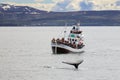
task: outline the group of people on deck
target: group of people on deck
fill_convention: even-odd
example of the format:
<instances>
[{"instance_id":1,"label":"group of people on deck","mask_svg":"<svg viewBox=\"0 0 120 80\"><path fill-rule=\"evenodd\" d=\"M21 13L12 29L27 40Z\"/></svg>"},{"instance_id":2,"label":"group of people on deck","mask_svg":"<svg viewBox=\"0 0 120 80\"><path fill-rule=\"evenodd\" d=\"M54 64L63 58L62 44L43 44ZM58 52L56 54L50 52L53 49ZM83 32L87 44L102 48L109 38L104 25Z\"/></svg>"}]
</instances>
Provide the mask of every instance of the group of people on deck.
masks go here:
<instances>
[{"instance_id":1,"label":"group of people on deck","mask_svg":"<svg viewBox=\"0 0 120 80\"><path fill-rule=\"evenodd\" d=\"M63 44L69 46L73 48L77 48L78 49L83 47L84 46L82 40L78 42L77 43L77 39L74 39L68 38L68 40L63 39L65 38L58 39L60 38L57 39L53 38L52 41L52 43Z\"/></svg>"}]
</instances>

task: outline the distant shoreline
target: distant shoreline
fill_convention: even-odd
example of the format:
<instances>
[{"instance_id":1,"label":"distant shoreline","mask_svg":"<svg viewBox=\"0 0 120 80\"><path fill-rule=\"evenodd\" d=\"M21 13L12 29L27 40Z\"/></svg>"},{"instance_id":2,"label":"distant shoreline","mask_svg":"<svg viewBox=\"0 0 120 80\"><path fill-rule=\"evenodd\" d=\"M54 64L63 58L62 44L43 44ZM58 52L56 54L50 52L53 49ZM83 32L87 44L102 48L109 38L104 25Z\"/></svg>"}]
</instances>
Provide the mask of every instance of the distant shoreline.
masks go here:
<instances>
[{"instance_id":1,"label":"distant shoreline","mask_svg":"<svg viewBox=\"0 0 120 80\"><path fill-rule=\"evenodd\" d=\"M7 4L2 4L0 7L1 8L0 11L0 27L3 26L16 26L14 27L19 26L23 27L26 26L65 26L66 22L68 26L70 26L74 25L79 22L80 22L81 26L120 26L120 10L109 10L93 11L81 11L65 12L51 12L53 11L49 12L45 11L36 9L28 6L15 6ZM3 7L8 5L10 8L5 10Z\"/></svg>"},{"instance_id":2,"label":"distant shoreline","mask_svg":"<svg viewBox=\"0 0 120 80\"><path fill-rule=\"evenodd\" d=\"M29 27L27 28L32 27L34 28L35 27L43 27L43 28L47 27L45 28L50 27L73 27L71 26L0 26L0 28L4 27L8 28L6 27ZM79 26L82 27L120 27L120 26Z\"/></svg>"}]
</instances>

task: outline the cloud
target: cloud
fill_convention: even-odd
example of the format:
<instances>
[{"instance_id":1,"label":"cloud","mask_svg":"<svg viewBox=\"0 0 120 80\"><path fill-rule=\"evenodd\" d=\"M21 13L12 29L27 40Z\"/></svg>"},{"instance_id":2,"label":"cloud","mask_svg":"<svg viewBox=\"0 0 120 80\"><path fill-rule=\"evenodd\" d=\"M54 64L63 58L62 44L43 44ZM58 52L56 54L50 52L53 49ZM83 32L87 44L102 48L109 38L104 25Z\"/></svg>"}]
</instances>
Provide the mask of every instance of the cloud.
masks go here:
<instances>
[{"instance_id":1,"label":"cloud","mask_svg":"<svg viewBox=\"0 0 120 80\"><path fill-rule=\"evenodd\" d=\"M51 11L55 11L59 12L57 11L61 12L64 11L64 12L68 11L72 11L87 10L120 10L120 0L29 0L34 2L24 3L24 0L22 3L16 2L10 2L11 0L7 0L3 2L9 3L15 5L25 6L29 6L42 10ZM10 1L8 2L6 1Z\"/></svg>"},{"instance_id":2,"label":"cloud","mask_svg":"<svg viewBox=\"0 0 120 80\"><path fill-rule=\"evenodd\" d=\"M72 11L76 11L80 10L80 8L79 3L83 0L72 0L72 1L67 7L68 11L70 9Z\"/></svg>"},{"instance_id":3,"label":"cloud","mask_svg":"<svg viewBox=\"0 0 120 80\"><path fill-rule=\"evenodd\" d=\"M43 2L45 0L33 0L36 2Z\"/></svg>"},{"instance_id":4,"label":"cloud","mask_svg":"<svg viewBox=\"0 0 120 80\"><path fill-rule=\"evenodd\" d=\"M120 1L117 1L116 4L118 6L120 6Z\"/></svg>"},{"instance_id":5,"label":"cloud","mask_svg":"<svg viewBox=\"0 0 120 80\"><path fill-rule=\"evenodd\" d=\"M52 10L55 11L72 11L87 10L120 10L120 1L118 0L64 0L60 2L58 2L56 3Z\"/></svg>"},{"instance_id":6,"label":"cloud","mask_svg":"<svg viewBox=\"0 0 120 80\"><path fill-rule=\"evenodd\" d=\"M66 8L71 2L71 0L63 0L65 1L57 2L53 8L51 9L54 11L67 11L67 8Z\"/></svg>"},{"instance_id":7,"label":"cloud","mask_svg":"<svg viewBox=\"0 0 120 80\"><path fill-rule=\"evenodd\" d=\"M95 5L91 2L86 1L82 1L81 0L80 5L81 10L92 10L94 6Z\"/></svg>"},{"instance_id":8,"label":"cloud","mask_svg":"<svg viewBox=\"0 0 120 80\"><path fill-rule=\"evenodd\" d=\"M76 11L80 10L80 8L79 4L81 0L62 0L61 2L57 2L53 8L52 10L55 11L60 11L58 12L65 11L63 12L70 11Z\"/></svg>"},{"instance_id":9,"label":"cloud","mask_svg":"<svg viewBox=\"0 0 120 80\"><path fill-rule=\"evenodd\" d=\"M92 10L93 4L94 3L83 0L65 0L60 2L59 2L54 6L52 10L55 11L66 11L64 12L69 11L73 11L86 10Z\"/></svg>"},{"instance_id":10,"label":"cloud","mask_svg":"<svg viewBox=\"0 0 120 80\"><path fill-rule=\"evenodd\" d=\"M94 10L120 10L120 9L116 4L116 2L119 0L98 0L94 1L96 0L92 0L90 1L94 4L93 9Z\"/></svg>"},{"instance_id":11,"label":"cloud","mask_svg":"<svg viewBox=\"0 0 120 80\"><path fill-rule=\"evenodd\" d=\"M63 0L52 0L52 2L56 3L65 1Z\"/></svg>"},{"instance_id":12,"label":"cloud","mask_svg":"<svg viewBox=\"0 0 120 80\"><path fill-rule=\"evenodd\" d=\"M28 6L39 9L40 10L52 11L51 10L53 6L55 5L51 3L52 4L48 4L38 3L29 3L25 4L21 3L21 4L13 2L5 2L8 4L19 6Z\"/></svg>"}]
</instances>

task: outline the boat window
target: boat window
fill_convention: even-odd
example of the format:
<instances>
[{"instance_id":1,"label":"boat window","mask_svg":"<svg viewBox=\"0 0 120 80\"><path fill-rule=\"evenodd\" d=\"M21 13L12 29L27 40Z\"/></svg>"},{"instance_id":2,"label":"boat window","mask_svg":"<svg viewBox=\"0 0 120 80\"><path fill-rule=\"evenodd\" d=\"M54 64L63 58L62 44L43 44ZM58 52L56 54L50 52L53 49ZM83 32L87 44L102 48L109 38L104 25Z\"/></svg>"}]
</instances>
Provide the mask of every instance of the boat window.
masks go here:
<instances>
[{"instance_id":1,"label":"boat window","mask_svg":"<svg viewBox=\"0 0 120 80\"><path fill-rule=\"evenodd\" d=\"M71 40L74 41L74 39Z\"/></svg>"},{"instance_id":2,"label":"boat window","mask_svg":"<svg viewBox=\"0 0 120 80\"><path fill-rule=\"evenodd\" d=\"M73 28L74 31L75 27L75 25Z\"/></svg>"},{"instance_id":3,"label":"boat window","mask_svg":"<svg viewBox=\"0 0 120 80\"><path fill-rule=\"evenodd\" d=\"M71 37L75 37L75 35L73 34L71 34Z\"/></svg>"}]
</instances>

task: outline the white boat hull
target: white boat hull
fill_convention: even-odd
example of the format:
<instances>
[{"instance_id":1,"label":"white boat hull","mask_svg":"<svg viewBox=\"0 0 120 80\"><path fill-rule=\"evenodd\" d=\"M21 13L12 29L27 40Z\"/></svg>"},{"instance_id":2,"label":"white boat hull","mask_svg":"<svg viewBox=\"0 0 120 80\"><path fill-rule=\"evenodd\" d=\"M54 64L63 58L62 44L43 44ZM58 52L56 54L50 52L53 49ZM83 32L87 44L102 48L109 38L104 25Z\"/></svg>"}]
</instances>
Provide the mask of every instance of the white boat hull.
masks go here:
<instances>
[{"instance_id":1,"label":"white boat hull","mask_svg":"<svg viewBox=\"0 0 120 80\"><path fill-rule=\"evenodd\" d=\"M62 53L79 53L84 52L83 48L79 49L73 48L69 46L63 44L59 44L53 43L51 44L53 53L59 54Z\"/></svg>"}]
</instances>

